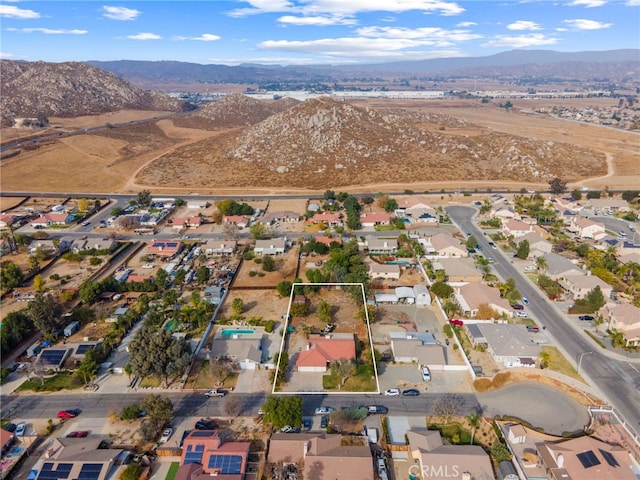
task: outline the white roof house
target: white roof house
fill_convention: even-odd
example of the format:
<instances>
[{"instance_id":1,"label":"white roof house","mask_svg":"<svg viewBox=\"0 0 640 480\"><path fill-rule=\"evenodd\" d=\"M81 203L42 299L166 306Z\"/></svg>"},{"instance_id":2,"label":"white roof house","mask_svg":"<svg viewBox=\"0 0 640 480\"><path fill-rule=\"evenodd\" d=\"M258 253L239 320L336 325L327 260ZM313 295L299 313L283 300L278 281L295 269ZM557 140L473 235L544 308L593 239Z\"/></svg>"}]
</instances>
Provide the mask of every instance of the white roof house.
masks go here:
<instances>
[{"instance_id":1,"label":"white roof house","mask_svg":"<svg viewBox=\"0 0 640 480\"><path fill-rule=\"evenodd\" d=\"M465 326L471 334L470 336L473 343L477 344L478 339L482 338L486 344L487 351L493 356L496 362L503 365L507 368L526 366L535 366L535 362L540 354L541 350L541 346L533 342L524 325L514 324L476 323ZM477 331L479 335L474 334Z\"/></svg>"},{"instance_id":2,"label":"white roof house","mask_svg":"<svg viewBox=\"0 0 640 480\"><path fill-rule=\"evenodd\" d=\"M400 266L396 264L379 264L375 262L368 263L368 273L369 277L373 279L377 278L388 279L399 279L401 272Z\"/></svg>"},{"instance_id":3,"label":"white roof house","mask_svg":"<svg viewBox=\"0 0 640 480\"><path fill-rule=\"evenodd\" d=\"M415 304L419 306L430 305L431 303L431 297L429 291L425 285L421 284L416 284L413 288L415 299Z\"/></svg>"},{"instance_id":4,"label":"white roof house","mask_svg":"<svg viewBox=\"0 0 640 480\"><path fill-rule=\"evenodd\" d=\"M273 239L261 240L257 240L253 251L257 254L266 255L272 255L283 254L286 249L286 238L277 238Z\"/></svg>"}]
</instances>

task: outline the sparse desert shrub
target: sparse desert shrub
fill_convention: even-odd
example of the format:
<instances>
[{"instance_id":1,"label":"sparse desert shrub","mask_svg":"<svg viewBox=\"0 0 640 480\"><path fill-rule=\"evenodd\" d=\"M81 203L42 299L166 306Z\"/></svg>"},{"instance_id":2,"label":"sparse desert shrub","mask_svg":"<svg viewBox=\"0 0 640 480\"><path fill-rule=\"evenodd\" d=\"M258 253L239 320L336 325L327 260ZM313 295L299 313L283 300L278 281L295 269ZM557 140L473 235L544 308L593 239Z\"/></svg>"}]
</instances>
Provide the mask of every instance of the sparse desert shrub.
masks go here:
<instances>
[{"instance_id":1,"label":"sparse desert shrub","mask_svg":"<svg viewBox=\"0 0 640 480\"><path fill-rule=\"evenodd\" d=\"M481 378L477 378L473 383L474 388L478 392L485 392L491 389L492 385L492 383L490 379L485 377Z\"/></svg>"}]
</instances>

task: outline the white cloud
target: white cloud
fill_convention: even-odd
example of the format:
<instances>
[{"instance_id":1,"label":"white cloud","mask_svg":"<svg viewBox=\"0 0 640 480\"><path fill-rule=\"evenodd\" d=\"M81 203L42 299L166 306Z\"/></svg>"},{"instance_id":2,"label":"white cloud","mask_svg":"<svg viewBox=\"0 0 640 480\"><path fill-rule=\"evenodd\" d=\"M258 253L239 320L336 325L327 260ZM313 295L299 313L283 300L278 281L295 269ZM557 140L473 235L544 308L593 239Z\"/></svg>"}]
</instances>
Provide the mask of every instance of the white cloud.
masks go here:
<instances>
[{"instance_id":1,"label":"white cloud","mask_svg":"<svg viewBox=\"0 0 640 480\"><path fill-rule=\"evenodd\" d=\"M567 20L563 20L563 23L567 25L571 28L577 30L597 30L601 29L610 28L614 23L605 23L593 20L581 19L569 19Z\"/></svg>"},{"instance_id":2,"label":"white cloud","mask_svg":"<svg viewBox=\"0 0 640 480\"><path fill-rule=\"evenodd\" d=\"M640 6L640 0L626 0L628 1L624 4L627 6Z\"/></svg>"},{"instance_id":3,"label":"white cloud","mask_svg":"<svg viewBox=\"0 0 640 480\"><path fill-rule=\"evenodd\" d=\"M456 25L456 27L462 28L474 26L479 25L475 22L467 21L463 22L461 22Z\"/></svg>"},{"instance_id":4,"label":"white cloud","mask_svg":"<svg viewBox=\"0 0 640 480\"><path fill-rule=\"evenodd\" d=\"M287 15L278 18L278 22L285 24L307 26L311 25L316 26L345 25L354 25L358 23L354 18L344 17L311 16L301 16L303 17Z\"/></svg>"},{"instance_id":5,"label":"white cloud","mask_svg":"<svg viewBox=\"0 0 640 480\"><path fill-rule=\"evenodd\" d=\"M174 37L175 40L183 40L202 41L207 42L212 41L216 41L221 39L221 37L217 35L206 33L196 37L192 37L180 36Z\"/></svg>"},{"instance_id":6,"label":"white cloud","mask_svg":"<svg viewBox=\"0 0 640 480\"><path fill-rule=\"evenodd\" d=\"M106 5L102 7L104 17L114 20L125 21L133 20L137 18L142 12L134 9L130 9L125 7L113 6L106 6Z\"/></svg>"},{"instance_id":7,"label":"white cloud","mask_svg":"<svg viewBox=\"0 0 640 480\"><path fill-rule=\"evenodd\" d=\"M13 58L15 55L11 53L5 52L0 52L0 58L6 59L11 58Z\"/></svg>"},{"instance_id":8,"label":"white cloud","mask_svg":"<svg viewBox=\"0 0 640 480\"><path fill-rule=\"evenodd\" d=\"M587 8L591 8L598 7L605 5L607 2L607 0L574 0L567 5L572 6L583 6Z\"/></svg>"},{"instance_id":9,"label":"white cloud","mask_svg":"<svg viewBox=\"0 0 640 480\"><path fill-rule=\"evenodd\" d=\"M528 35L514 36L498 35L488 42L482 45L484 47L502 47L519 48L544 45L553 45L557 43L557 38L552 37L548 37L542 34L526 34Z\"/></svg>"},{"instance_id":10,"label":"white cloud","mask_svg":"<svg viewBox=\"0 0 640 480\"><path fill-rule=\"evenodd\" d=\"M364 27L357 30L357 32L360 36L369 37L376 39L381 38L415 40L425 42L425 44L442 45L450 45L454 42L467 41L482 38L480 34L472 34L465 30L448 30L436 27L425 27L413 29L402 27L374 27Z\"/></svg>"},{"instance_id":11,"label":"white cloud","mask_svg":"<svg viewBox=\"0 0 640 480\"><path fill-rule=\"evenodd\" d=\"M507 29L520 31L523 30L528 30L532 31L541 29L541 27L538 23L529 21L519 20L508 25L507 24Z\"/></svg>"},{"instance_id":12,"label":"white cloud","mask_svg":"<svg viewBox=\"0 0 640 480\"><path fill-rule=\"evenodd\" d=\"M54 29L34 27L35 28L8 28L5 30L24 33L39 33L56 35L67 34L78 35L82 35L88 33L88 30L70 29Z\"/></svg>"},{"instance_id":13,"label":"white cloud","mask_svg":"<svg viewBox=\"0 0 640 480\"><path fill-rule=\"evenodd\" d=\"M348 16L364 12L384 12L399 13L411 11L422 11L426 13L436 12L446 16L451 15L457 15L462 13L466 10L455 2L444 0L306 0L298 4L285 0L246 0L250 7L235 9L229 12L228 15L235 17L266 13L288 13L315 16L319 15L338 16Z\"/></svg>"},{"instance_id":14,"label":"white cloud","mask_svg":"<svg viewBox=\"0 0 640 480\"><path fill-rule=\"evenodd\" d=\"M142 32L144 33L140 33L126 36L126 38L133 40L156 40L161 39L163 38L159 35L152 33L146 32Z\"/></svg>"},{"instance_id":15,"label":"white cloud","mask_svg":"<svg viewBox=\"0 0 640 480\"><path fill-rule=\"evenodd\" d=\"M0 5L0 17L14 18L23 19L35 19L40 18L40 14L32 10L22 9L12 5Z\"/></svg>"}]
</instances>

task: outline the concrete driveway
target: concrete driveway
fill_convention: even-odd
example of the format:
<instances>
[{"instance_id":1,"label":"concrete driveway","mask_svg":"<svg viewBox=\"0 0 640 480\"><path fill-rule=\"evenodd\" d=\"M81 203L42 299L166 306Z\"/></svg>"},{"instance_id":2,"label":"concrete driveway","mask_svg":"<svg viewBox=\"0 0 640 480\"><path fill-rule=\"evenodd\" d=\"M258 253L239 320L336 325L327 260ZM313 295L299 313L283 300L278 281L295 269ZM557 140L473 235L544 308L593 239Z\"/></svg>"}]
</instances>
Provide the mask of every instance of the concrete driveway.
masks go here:
<instances>
[{"instance_id":1,"label":"concrete driveway","mask_svg":"<svg viewBox=\"0 0 640 480\"><path fill-rule=\"evenodd\" d=\"M589 418L586 408L578 403L562 391L553 387L533 382L519 382L494 391L476 394L484 416L491 417L498 415L505 415L514 416L525 420L535 427L543 428L545 433L560 435L564 432L580 432L589 422Z\"/></svg>"}]
</instances>

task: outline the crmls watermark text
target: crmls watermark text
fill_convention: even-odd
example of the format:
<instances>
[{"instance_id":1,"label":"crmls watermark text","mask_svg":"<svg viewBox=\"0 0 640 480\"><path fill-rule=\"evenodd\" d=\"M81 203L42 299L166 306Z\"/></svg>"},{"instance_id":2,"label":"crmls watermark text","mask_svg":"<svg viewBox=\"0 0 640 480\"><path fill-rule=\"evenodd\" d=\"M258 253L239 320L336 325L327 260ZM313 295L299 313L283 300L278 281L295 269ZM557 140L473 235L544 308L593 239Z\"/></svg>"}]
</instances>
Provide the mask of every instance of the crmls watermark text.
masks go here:
<instances>
[{"instance_id":1,"label":"crmls watermark text","mask_svg":"<svg viewBox=\"0 0 640 480\"><path fill-rule=\"evenodd\" d=\"M409 468L409 473L416 474L421 474L423 478L460 478L460 468L456 465L423 465L421 470L418 465L414 465Z\"/></svg>"}]
</instances>

